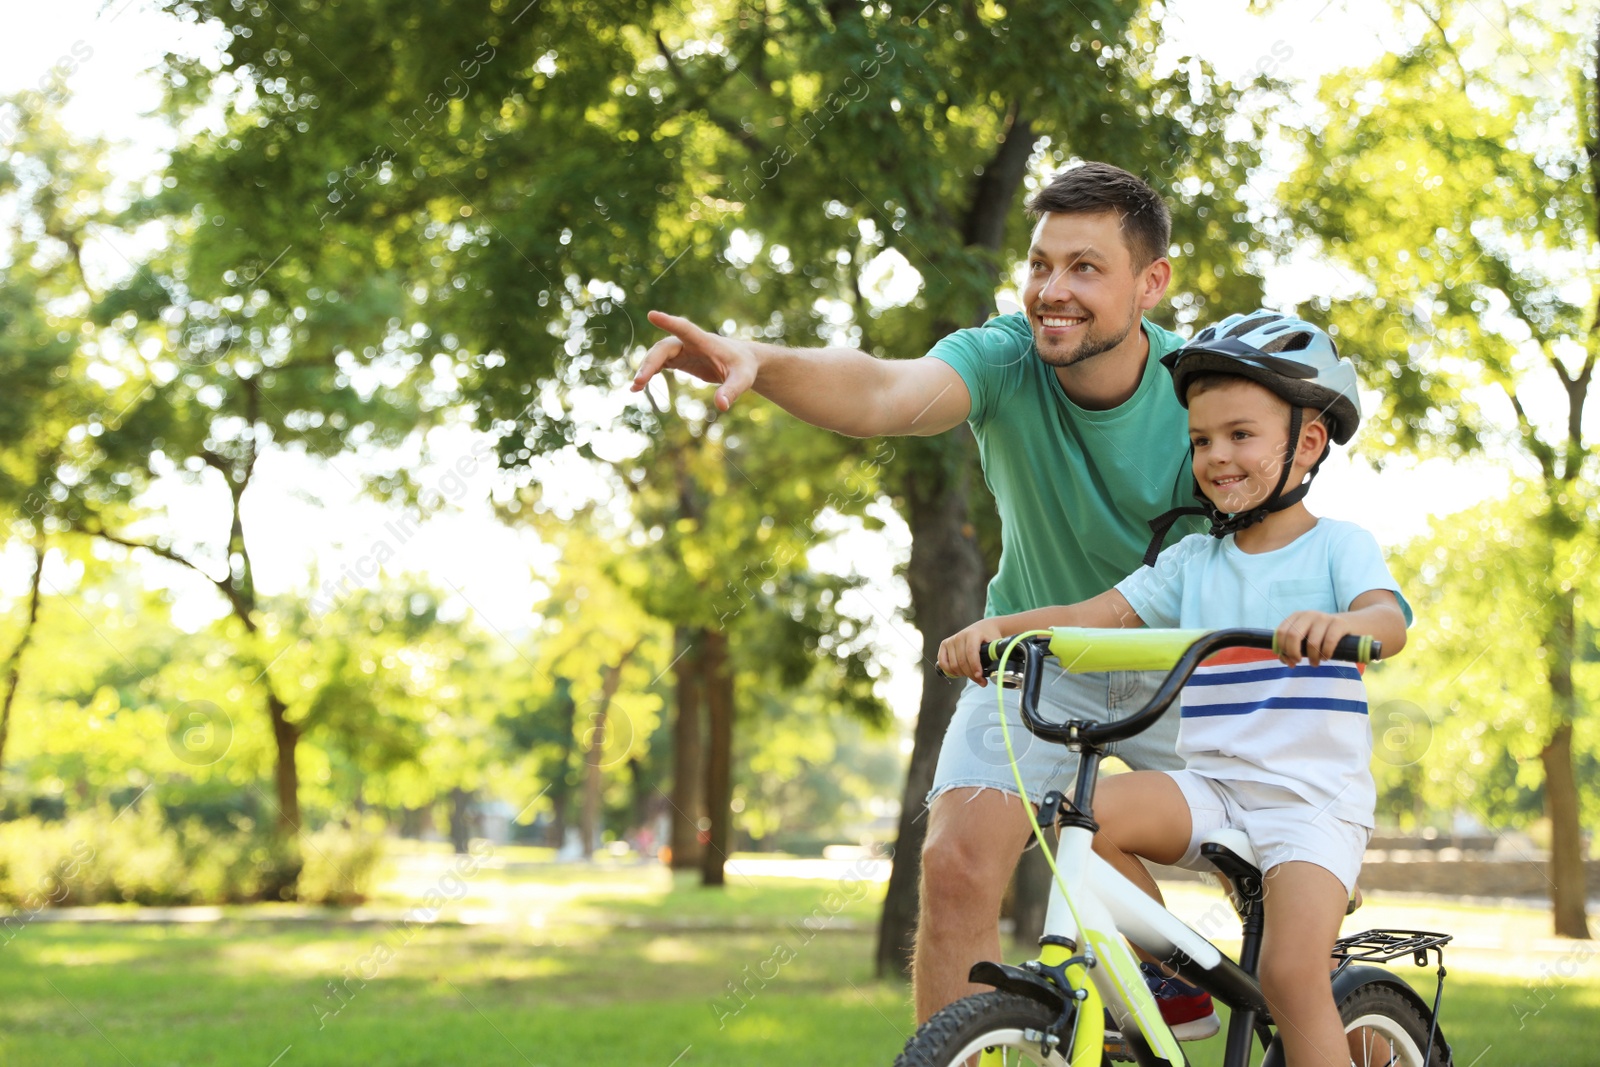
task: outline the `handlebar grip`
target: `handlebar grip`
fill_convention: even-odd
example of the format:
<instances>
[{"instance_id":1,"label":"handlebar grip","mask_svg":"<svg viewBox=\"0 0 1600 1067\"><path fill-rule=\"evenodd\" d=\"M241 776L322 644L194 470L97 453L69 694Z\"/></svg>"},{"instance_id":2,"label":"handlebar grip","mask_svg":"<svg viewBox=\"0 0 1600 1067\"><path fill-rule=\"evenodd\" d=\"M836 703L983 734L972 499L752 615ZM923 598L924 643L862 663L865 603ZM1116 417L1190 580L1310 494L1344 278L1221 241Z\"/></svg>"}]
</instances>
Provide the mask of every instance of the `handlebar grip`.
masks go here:
<instances>
[{"instance_id":1,"label":"handlebar grip","mask_svg":"<svg viewBox=\"0 0 1600 1067\"><path fill-rule=\"evenodd\" d=\"M1381 658L1382 652L1381 642L1369 636L1361 635L1347 635L1337 643L1331 659L1365 664ZM1275 638L1273 651L1277 651Z\"/></svg>"},{"instance_id":2,"label":"handlebar grip","mask_svg":"<svg viewBox=\"0 0 1600 1067\"><path fill-rule=\"evenodd\" d=\"M979 647L980 670L985 677L992 676L996 671L997 665L1010 639L1002 638ZM1012 657L1010 662L1013 672L1020 669L1022 655L1019 649ZM966 676L951 674L939 666L938 670L941 676L954 680Z\"/></svg>"}]
</instances>

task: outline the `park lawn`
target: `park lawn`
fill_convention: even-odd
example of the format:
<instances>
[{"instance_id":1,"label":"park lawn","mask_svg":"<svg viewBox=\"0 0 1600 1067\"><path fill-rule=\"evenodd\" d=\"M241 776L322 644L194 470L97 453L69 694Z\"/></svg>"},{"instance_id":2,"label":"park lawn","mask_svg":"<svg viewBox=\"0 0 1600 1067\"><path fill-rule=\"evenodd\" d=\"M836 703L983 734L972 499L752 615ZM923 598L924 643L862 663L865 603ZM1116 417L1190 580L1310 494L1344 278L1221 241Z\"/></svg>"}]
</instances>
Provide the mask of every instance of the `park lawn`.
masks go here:
<instances>
[{"instance_id":1,"label":"park lawn","mask_svg":"<svg viewBox=\"0 0 1600 1067\"><path fill-rule=\"evenodd\" d=\"M155 1065L472 1064L539 1065L570 1062L669 1065L890 1064L911 1021L906 989L870 978L877 888L860 900L829 901L836 883L760 879L716 893L645 870L619 875L619 892L597 891L574 900L570 868L556 880L561 907L538 914L538 925L434 925L407 930L387 923L244 921L233 918L206 924L32 923L0 948L0 1063L17 1067L102 1064ZM1461 1067L1592 1064L1600 985L1587 966L1577 979L1514 977L1451 966L1443 1020ZM1220 1041L1187 1046L1196 1067L1220 1061ZM1458 930L1472 913L1450 907L1438 923ZM1406 975L1431 997L1432 973L1406 967ZM536 899L544 886L526 875L518 887L524 899Z\"/></svg>"}]
</instances>

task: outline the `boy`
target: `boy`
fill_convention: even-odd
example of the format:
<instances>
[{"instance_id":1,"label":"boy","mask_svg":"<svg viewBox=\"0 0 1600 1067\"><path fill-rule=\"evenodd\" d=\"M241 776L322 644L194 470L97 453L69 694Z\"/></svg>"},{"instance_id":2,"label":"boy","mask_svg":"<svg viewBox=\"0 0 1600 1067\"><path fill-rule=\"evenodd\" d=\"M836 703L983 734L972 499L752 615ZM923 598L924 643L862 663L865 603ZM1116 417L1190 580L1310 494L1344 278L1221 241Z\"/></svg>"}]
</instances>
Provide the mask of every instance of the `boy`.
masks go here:
<instances>
[{"instance_id":1,"label":"boy","mask_svg":"<svg viewBox=\"0 0 1600 1067\"><path fill-rule=\"evenodd\" d=\"M1265 874L1265 933L1259 976L1292 1067L1349 1063L1349 1052L1328 979L1328 961L1372 826L1376 795L1369 769L1370 737L1363 686L1354 666L1322 662L1346 634L1371 634L1390 656L1403 646L1410 614L1372 536L1353 524L1315 518L1302 501L1331 444L1348 442L1360 421L1354 371L1323 331L1303 321L1265 311L1227 317L1163 360L1188 411L1196 494L1212 531L1189 536L1111 590L1081 603L982 620L943 642L940 667L978 680L978 646L1005 635L1052 626L1276 627L1282 667L1264 653L1222 654L1200 668L1183 693L1178 750L1187 762L1182 772L1139 771L1107 778L1098 789L1096 851L1159 900L1156 885L1135 857L1194 866L1201 836L1223 825L1248 833ZM1168 523L1157 519L1155 551Z\"/></svg>"}]
</instances>

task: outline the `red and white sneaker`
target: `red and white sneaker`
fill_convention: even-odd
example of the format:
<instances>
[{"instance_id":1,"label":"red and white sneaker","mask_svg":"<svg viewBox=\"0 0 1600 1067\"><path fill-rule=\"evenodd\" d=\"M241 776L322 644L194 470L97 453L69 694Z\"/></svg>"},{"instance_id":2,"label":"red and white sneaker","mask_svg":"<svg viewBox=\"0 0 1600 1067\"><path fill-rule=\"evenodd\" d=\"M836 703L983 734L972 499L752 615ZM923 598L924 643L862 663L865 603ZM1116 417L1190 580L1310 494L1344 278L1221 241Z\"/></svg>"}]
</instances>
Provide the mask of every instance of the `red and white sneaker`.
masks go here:
<instances>
[{"instance_id":1,"label":"red and white sneaker","mask_svg":"<svg viewBox=\"0 0 1600 1067\"><path fill-rule=\"evenodd\" d=\"M1207 1039L1220 1031L1220 1021L1214 1010L1210 994L1176 977L1167 977L1153 964L1141 963L1140 967L1148 988L1156 999L1164 1020L1180 1042ZM1107 1011L1106 1016L1106 1052L1113 1059L1129 1059L1131 1054Z\"/></svg>"},{"instance_id":2,"label":"red and white sneaker","mask_svg":"<svg viewBox=\"0 0 1600 1067\"><path fill-rule=\"evenodd\" d=\"M1214 1010L1211 995L1203 990L1176 977L1166 977L1153 964L1141 963L1141 969L1148 987L1156 999L1164 1020L1180 1041L1200 1040L1214 1035L1220 1031L1220 1021Z\"/></svg>"}]
</instances>

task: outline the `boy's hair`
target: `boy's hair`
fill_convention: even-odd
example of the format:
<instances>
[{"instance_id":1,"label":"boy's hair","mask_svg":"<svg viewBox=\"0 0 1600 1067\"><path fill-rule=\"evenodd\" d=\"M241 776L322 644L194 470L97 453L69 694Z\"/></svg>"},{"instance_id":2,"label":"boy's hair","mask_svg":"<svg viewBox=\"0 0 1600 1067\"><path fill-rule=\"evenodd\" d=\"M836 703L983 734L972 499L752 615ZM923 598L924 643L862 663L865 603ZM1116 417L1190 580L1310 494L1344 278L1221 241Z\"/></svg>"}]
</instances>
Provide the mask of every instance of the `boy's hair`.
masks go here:
<instances>
[{"instance_id":1,"label":"boy's hair","mask_svg":"<svg viewBox=\"0 0 1600 1067\"><path fill-rule=\"evenodd\" d=\"M1164 255L1170 243L1171 227L1170 212L1159 194L1148 184L1132 173L1102 162L1089 162L1060 172L1026 202L1029 220L1035 222L1047 213L1082 214L1114 212L1119 215L1123 238L1132 255L1135 269L1140 270Z\"/></svg>"},{"instance_id":2,"label":"boy's hair","mask_svg":"<svg viewBox=\"0 0 1600 1067\"><path fill-rule=\"evenodd\" d=\"M1191 401L1194 396L1205 393L1232 382L1247 382L1272 393L1266 386L1244 375L1234 374L1216 370L1209 370L1194 374L1186 383L1187 391L1186 395ZM1305 407L1305 411L1311 413L1311 417L1323 425L1331 433L1333 428L1322 411L1315 408Z\"/></svg>"}]
</instances>

